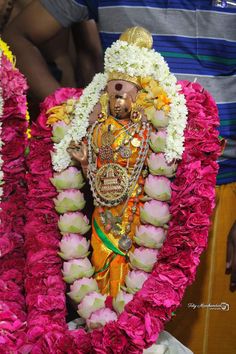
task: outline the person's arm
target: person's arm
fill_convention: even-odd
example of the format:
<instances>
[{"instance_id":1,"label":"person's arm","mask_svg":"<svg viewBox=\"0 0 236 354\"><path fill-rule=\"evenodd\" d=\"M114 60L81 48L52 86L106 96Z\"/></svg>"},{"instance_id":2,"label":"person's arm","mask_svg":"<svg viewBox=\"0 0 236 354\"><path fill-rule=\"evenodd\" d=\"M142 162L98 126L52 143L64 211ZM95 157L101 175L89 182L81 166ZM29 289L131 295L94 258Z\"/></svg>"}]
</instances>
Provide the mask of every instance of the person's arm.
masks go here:
<instances>
[{"instance_id":1,"label":"person's arm","mask_svg":"<svg viewBox=\"0 0 236 354\"><path fill-rule=\"evenodd\" d=\"M93 78L96 73L103 71L103 52L98 31L97 26L94 20L89 20L78 23L73 26L73 30L74 40L76 48L77 54L77 81L79 87L83 87L89 84Z\"/></svg>"},{"instance_id":2,"label":"person's arm","mask_svg":"<svg viewBox=\"0 0 236 354\"><path fill-rule=\"evenodd\" d=\"M226 268L226 274L231 274L230 285L230 290L234 292L236 289L236 221L235 221L228 235L227 246Z\"/></svg>"},{"instance_id":3,"label":"person's arm","mask_svg":"<svg viewBox=\"0 0 236 354\"><path fill-rule=\"evenodd\" d=\"M33 1L30 5L23 10L11 23L6 29L3 35L3 39L8 43L17 59L17 67L24 73L28 80L29 85L35 96L41 100L56 90L60 85L52 76L45 61L37 47L37 46L53 37L63 26L43 7L39 1Z\"/></svg>"}]
</instances>

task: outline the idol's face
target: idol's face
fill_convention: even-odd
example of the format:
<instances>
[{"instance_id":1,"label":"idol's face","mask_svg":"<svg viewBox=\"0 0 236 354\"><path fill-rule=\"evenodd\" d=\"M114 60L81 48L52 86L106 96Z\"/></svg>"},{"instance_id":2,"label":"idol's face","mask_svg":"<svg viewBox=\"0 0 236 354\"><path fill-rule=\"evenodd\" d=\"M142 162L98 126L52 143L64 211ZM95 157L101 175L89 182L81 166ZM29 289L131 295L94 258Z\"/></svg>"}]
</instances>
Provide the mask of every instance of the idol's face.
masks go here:
<instances>
[{"instance_id":1,"label":"idol's face","mask_svg":"<svg viewBox=\"0 0 236 354\"><path fill-rule=\"evenodd\" d=\"M115 93L117 94L113 94L109 95L109 102L110 112L113 117L120 119L127 119L130 117L130 113L132 109L132 101L131 96L126 93Z\"/></svg>"}]
</instances>

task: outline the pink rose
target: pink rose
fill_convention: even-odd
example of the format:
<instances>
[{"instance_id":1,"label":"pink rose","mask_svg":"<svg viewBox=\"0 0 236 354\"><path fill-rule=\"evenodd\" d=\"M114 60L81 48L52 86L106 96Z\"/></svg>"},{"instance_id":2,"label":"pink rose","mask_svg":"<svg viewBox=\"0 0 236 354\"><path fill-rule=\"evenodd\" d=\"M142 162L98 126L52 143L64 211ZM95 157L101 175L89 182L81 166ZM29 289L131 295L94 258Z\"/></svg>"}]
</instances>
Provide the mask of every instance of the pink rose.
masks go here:
<instances>
[{"instance_id":1,"label":"pink rose","mask_svg":"<svg viewBox=\"0 0 236 354\"><path fill-rule=\"evenodd\" d=\"M164 306L168 308L174 306L179 305L181 300L179 293L175 290L173 288L170 284L161 282L156 280L153 276L150 276L148 280L140 291L139 294L141 298L146 300L147 302L150 301L156 306Z\"/></svg>"},{"instance_id":2,"label":"pink rose","mask_svg":"<svg viewBox=\"0 0 236 354\"><path fill-rule=\"evenodd\" d=\"M125 312L120 315L120 316L118 320L118 324L119 328L124 330L127 336L131 338L132 342L139 346L144 346L145 344L144 340L145 334L145 325L142 320L142 319L126 312Z\"/></svg>"},{"instance_id":3,"label":"pink rose","mask_svg":"<svg viewBox=\"0 0 236 354\"><path fill-rule=\"evenodd\" d=\"M128 342L128 338L126 335L125 331L121 330L117 325L117 323L112 322L108 324L108 325L104 327L103 334L103 345L106 352L110 351L117 354L121 354L126 353L126 346Z\"/></svg>"},{"instance_id":4,"label":"pink rose","mask_svg":"<svg viewBox=\"0 0 236 354\"><path fill-rule=\"evenodd\" d=\"M0 259L4 256L12 251L14 247L14 243L10 240L10 238L5 235L3 235L0 239Z\"/></svg>"}]
</instances>

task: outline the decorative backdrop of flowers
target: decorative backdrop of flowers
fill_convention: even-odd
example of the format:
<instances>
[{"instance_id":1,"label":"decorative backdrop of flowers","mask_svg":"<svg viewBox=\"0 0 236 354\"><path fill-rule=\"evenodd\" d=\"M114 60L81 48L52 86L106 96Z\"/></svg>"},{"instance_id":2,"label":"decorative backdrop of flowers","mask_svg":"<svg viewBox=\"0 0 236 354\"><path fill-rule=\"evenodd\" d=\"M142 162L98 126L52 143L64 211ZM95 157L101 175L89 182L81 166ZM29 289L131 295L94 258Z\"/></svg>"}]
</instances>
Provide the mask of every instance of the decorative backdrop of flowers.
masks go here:
<instances>
[{"instance_id":1,"label":"decorative backdrop of flowers","mask_svg":"<svg viewBox=\"0 0 236 354\"><path fill-rule=\"evenodd\" d=\"M0 307L0 352L4 353L8 352L16 353L16 349L23 343L25 338L26 316L26 311L23 284L24 282L24 268L25 264L24 249L24 239L23 228L25 220L26 182L25 154L27 143L28 118L26 96L27 85L25 79L15 67L14 59L7 45L0 39L0 199Z\"/></svg>"}]
</instances>

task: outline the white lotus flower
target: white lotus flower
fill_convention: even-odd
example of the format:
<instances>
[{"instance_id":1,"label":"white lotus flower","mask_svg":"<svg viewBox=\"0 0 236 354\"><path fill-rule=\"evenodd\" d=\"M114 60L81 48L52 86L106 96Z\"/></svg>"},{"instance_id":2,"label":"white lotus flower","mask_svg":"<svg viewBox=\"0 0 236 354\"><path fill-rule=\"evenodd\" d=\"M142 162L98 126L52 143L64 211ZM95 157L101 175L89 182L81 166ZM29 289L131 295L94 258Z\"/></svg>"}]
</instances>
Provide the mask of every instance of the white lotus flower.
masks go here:
<instances>
[{"instance_id":1,"label":"white lotus flower","mask_svg":"<svg viewBox=\"0 0 236 354\"><path fill-rule=\"evenodd\" d=\"M169 206L167 203L159 201L153 200L149 202L147 202L141 207L140 208L140 218L143 223L148 223L155 226L162 226L167 223L168 223L171 217L169 210Z\"/></svg>"},{"instance_id":2,"label":"white lotus flower","mask_svg":"<svg viewBox=\"0 0 236 354\"><path fill-rule=\"evenodd\" d=\"M133 295L131 294L129 294L121 290L113 300L112 305L113 303L113 307L118 314L121 314L123 311L126 304L130 302L133 298Z\"/></svg>"},{"instance_id":3,"label":"white lotus flower","mask_svg":"<svg viewBox=\"0 0 236 354\"><path fill-rule=\"evenodd\" d=\"M105 307L106 296L96 292L94 292L85 296L81 302L78 306L78 313L82 318L86 319L90 318L91 314L96 311Z\"/></svg>"},{"instance_id":4,"label":"white lotus flower","mask_svg":"<svg viewBox=\"0 0 236 354\"><path fill-rule=\"evenodd\" d=\"M57 197L57 198L54 199L55 208L57 212L62 214L68 212L76 211L81 210L84 208L86 202L85 202L83 194L79 190L71 189L70 190L66 190L59 193Z\"/></svg>"},{"instance_id":5,"label":"white lotus flower","mask_svg":"<svg viewBox=\"0 0 236 354\"><path fill-rule=\"evenodd\" d=\"M81 171L80 171L75 167L70 167L65 170L59 173L54 173L54 176L50 180L57 190L72 189L81 189L84 185L84 180Z\"/></svg>"},{"instance_id":6,"label":"white lotus flower","mask_svg":"<svg viewBox=\"0 0 236 354\"><path fill-rule=\"evenodd\" d=\"M132 270L131 272L130 270L125 279L126 289L129 293L134 294L142 288L143 284L147 279L148 277L148 273L144 271L138 270ZM156 262L156 257L155 260Z\"/></svg>"},{"instance_id":7,"label":"white lotus flower","mask_svg":"<svg viewBox=\"0 0 236 354\"><path fill-rule=\"evenodd\" d=\"M93 312L89 319L86 320L86 323L89 329L91 330L99 328L102 328L106 324L112 321L113 321L117 320L117 316L115 312L108 308L103 308L99 310L98 310L95 312Z\"/></svg>"},{"instance_id":8,"label":"white lotus flower","mask_svg":"<svg viewBox=\"0 0 236 354\"><path fill-rule=\"evenodd\" d=\"M157 259L158 252L157 250L142 247L135 249L133 253L130 253L129 258L130 256L130 263L133 268L145 271L146 272L151 272L155 263L156 263Z\"/></svg>"},{"instance_id":9,"label":"white lotus flower","mask_svg":"<svg viewBox=\"0 0 236 354\"><path fill-rule=\"evenodd\" d=\"M64 233L78 233L83 235L89 231L90 227L88 218L83 214L81 212L77 212L71 213L73 212L69 213L66 213L60 216L60 218L58 222L58 226L61 232Z\"/></svg>"},{"instance_id":10,"label":"white lotus flower","mask_svg":"<svg viewBox=\"0 0 236 354\"><path fill-rule=\"evenodd\" d=\"M140 246L142 246L150 248L154 248L158 249L162 247L164 240L165 240L166 232L163 228L159 227L155 227L151 225L140 225L140 226L136 228L136 233L134 239L136 243Z\"/></svg>"},{"instance_id":11,"label":"white lotus flower","mask_svg":"<svg viewBox=\"0 0 236 354\"><path fill-rule=\"evenodd\" d=\"M94 272L94 268L88 259L89 258L85 258L83 259L74 259L67 262L64 262L63 267L62 274L63 272L63 277L64 281L70 284L74 282L76 280L85 277L90 277L92 276Z\"/></svg>"},{"instance_id":12,"label":"white lotus flower","mask_svg":"<svg viewBox=\"0 0 236 354\"><path fill-rule=\"evenodd\" d=\"M144 190L147 195L152 198L158 200L162 201L166 201L170 200L171 196L171 183L168 178L167 178L163 176L153 176L150 174L146 179L145 181Z\"/></svg>"},{"instance_id":13,"label":"white lotus flower","mask_svg":"<svg viewBox=\"0 0 236 354\"><path fill-rule=\"evenodd\" d=\"M151 174L156 175L162 175L168 177L173 177L177 168L177 164L175 163L167 163L165 157L163 153L159 153L159 154L152 153L147 160L148 166L151 173Z\"/></svg>"},{"instance_id":14,"label":"white lotus flower","mask_svg":"<svg viewBox=\"0 0 236 354\"><path fill-rule=\"evenodd\" d=\"M86 240L86 238L78 234L67 234L65 235L64 235L60 243L59 242L60 251L62 251L58 253L64 260L68 260L76 258L84 258L88 256L89 252L88 252L90 244L90 242Z\"/></svg>"},{"instance_id":15,"label":"white lotus flower","mask_svg":"<svg viewBox=\"0 0 236 354\"><path fill-rule=\"evenodd\" d=\"M90 293L99 291L97 283L95 279L91 278L81 278L83 279L76 280L70 287L70 291L68 294L68 295L71 299L77 303L80 303L85 296Z\"/></svg>"}]
</instances>

